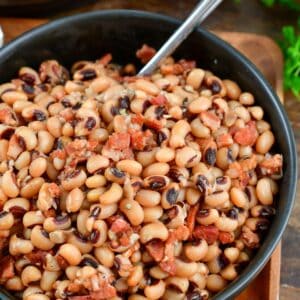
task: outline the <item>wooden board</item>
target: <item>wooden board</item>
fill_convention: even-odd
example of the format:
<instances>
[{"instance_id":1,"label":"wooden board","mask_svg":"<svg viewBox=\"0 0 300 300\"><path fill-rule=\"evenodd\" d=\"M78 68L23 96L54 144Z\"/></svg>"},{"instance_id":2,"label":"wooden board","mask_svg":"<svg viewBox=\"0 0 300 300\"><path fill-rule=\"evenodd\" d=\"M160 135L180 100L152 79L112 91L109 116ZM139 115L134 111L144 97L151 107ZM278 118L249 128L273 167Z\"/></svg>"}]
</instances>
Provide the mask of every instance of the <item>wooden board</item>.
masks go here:
<instances>
[{"instance_id":1,"label":"wooden board","mask_svg":"<svg viewBox=\"0 0 300 300\"><path fill-rule=\"evenodd\" d=\"M282 74L283 64L283 58L280 50L273 40L265 36L253 34L233 32L214 32L220 37L235 47L253 62L261 71L275 89L282 102L283 100ZM280 278L281 245L278 245L267 265L257 277L235 300L275 300L279 299ZM24 32L34 27L46 22L46 20L40 19L30 19L0 18L0 24L3 29L5 37L5 42L7 42Z\"/></svg>"}]
</instances>

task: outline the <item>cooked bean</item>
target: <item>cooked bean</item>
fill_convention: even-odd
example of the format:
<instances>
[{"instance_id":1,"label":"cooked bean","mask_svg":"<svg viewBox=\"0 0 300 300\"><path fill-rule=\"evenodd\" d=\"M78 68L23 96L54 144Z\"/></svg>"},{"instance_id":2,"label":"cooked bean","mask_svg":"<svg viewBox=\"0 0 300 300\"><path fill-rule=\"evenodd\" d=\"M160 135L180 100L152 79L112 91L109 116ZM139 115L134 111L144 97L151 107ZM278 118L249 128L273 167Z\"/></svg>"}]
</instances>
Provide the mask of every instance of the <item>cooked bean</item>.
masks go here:
<instances>
[{"instance_id":1,"label":"cooked bean","mask_svg":"<svg viewBox=\"0 0 300 300\"><path fill-rule=\"evenodd\" d=\"M108 167L109 165L109 160L107 157L100 155L92 155L87 161L87 169L89 173L93 173L98 170L104 168Z\"/></svg>"},{"instance_id":2,"label":"cooked bean","mask_svg":"<svg viewBox=\"0 0 300 300\"><path fill-rule=\"evenodd\" d=\"M196 165L200 162L201 156L201 152L195 151L193 148L189 147L184 147L182 148L177 150L176 153L175 161L177 166L180 167L185 167L190 168Z\"/></svg>"},{"instance_id":3,"label":"cooked bean","mask_svg":"<svg viewBox=\"0 0 300 300\"><path fill-rule=\"evenodd\" d=\"M145 177L157 175L162 175L162 176L166 175L169 171L170 167L169 164L165 163L153 163L145 168L143 172L143 177Z\"/></svg>"},{"instance_id":4,"label":"cooked bean","mask_svg":"<svg viewBox=\"0 0 300 300\"><path fill-rule=\"evenodd\" d=\"M268 131L263 132L257 139L256 144L256 150L258 153L265 154L270 150L273 145L275 141L275 138L272 132L268 130Z\"/></svg>"},{"instance_id":5,"label":"cooked bean","mask_svg":"<svg viewBox=\"0 0 300 300\"><path fill-rule=\"evenodd\" d=\"M141 224L143 222L144 218L144 213L143 209L140 204L137 201L133 200L125 199L120 202L120 209L126 216L130 222L133 226L137 226Z\"/></svg>"},{"instance_id":6,"label":"cooked bean","mask_svg":"<svg viewBox=\"0 0 300 300\"><path fill-rule=\"evenodd\" d=\"M183 277L189 277L194 275L197 271L197 263L193 262L185 262L179 259L175 259L176 271L176 276Z\"/></svg>"},{"instance_id":7,"label":"cooked bean","mask_svg":"<svg viewBox=\"0 0 300 300\"><path fill-rule=\"evenodd\" d=\"M185 136L191 131L191 127L187 121L183 120L179 120L173 127L172 129L169 143L172 148L176 148L181 147L185 145Z\"/></svg>"},{"instance_id":8,"label":"cooked bean","mask_svg":"<svg viewBox=\"0 0 300 300\"><path fill-rule=\"evenodd\" d=\"M223 204L227 201L229 200L229 196L228 192L224 191L225 192L216 192L212 194L206 196L205 199L205 203L210 206L213 207L217 207Z\"/></svg>"},{"instance_id":9,"label":"cooked bean","mask_svg":"<svg viewBox=\"0 0 300 300\"><path fill-rule=\"evenodd\" d=\"M25 267L21 274L21 279L24 286L28 286L29 284L29 283L37 281L41 279L42 275L40 271L37 267L33 266L29 266Z\"/></svg>"},{"instance_id":10,"label":"cooked bean","mask_svg":"<svg viewBox=\"0 0 300 300\"><path fill-rule=\"evenodd\" d=\"M227 97L229 97L231 99L236 100L240 97L241 93L241 89L239 87L234 81L230 80L223 80L223 82L226 88L227 92Z\"/></svg>"},{"instance_id":11,"label":"cooked bean","mask_svg":"<svg viewBox=\"0 0 300 300\"><path fill-rule=\"evenodd\" d=\"M259 201L264 205L272 205L273 201L273 195L272 191L271 184L268 178L261 178L257 183L256 190L256 194Z\"/></svg>"},{"instance_id":12,"label":"cooked bean","mask_svg":"<svg viewBox=\"0 0 300 300\"><path fill-rule=\"evenodd\" d=\"M43 230L41 226L37 225L35 226L34 226L31 232L31 241L34 246L39 249L44 250L49 250L53 248L54 247L54 243L50 240L49 235L45 230Z\"/></svg>"},{"instance_id":13,"label":"cooked bean","mask_svg":"<svg viewBox=\"0 0 300 300\"><path fill-rule=\"evenodd\" d=\"M153 207L159 204L160 202L161 196L159 192L150 190L142 189L137 192L135 199L137 201L144 207Z\"/></svg>"},{"instance_id":14,"label":"cooked bean","mask_svg":"<svg viewBox=\"0 0 300 300\"><path fill-rule=\"evenodd\" d=\"M149 299L158 299L162 297L165 291L165 283L163 280L159 280L158 283L151 285L146 286L144 290L145 296Z\"/></svg>"},{"instance_id":15,"label":"cooked bean","mask_svg":"<svg viewBox=\"0 0 300 300\"><path fill-rule=\"evenodd\" d=\"M144 207L144 223L151 223L157 221L161 218L163 214L163 210L161 206L154 206L152 207Z\"/></svg>"},{"instance_id":16,"label":"cooked bean","mask_svg":"<svg viewBox=\"0 0 300 300\"><path fill-rule=\"evenodd\" d=\"M112 183L111 187L104 193L101 195L100 196L99 201L100 199L100 203L105 205L112 204L117 202L122 198L123 192L123 191L120 185L116 183Z\"/></svg>"},{"instance_id":17,"label":"cooked bean","mask_svg":"<svg viewBox=\"0 0 300 300\"><path fill-rule=\"evenodd\" d=\"M157 151L155 155L156 160L161 163L166 163L172 161L175 157L175 150L171 148L167 147L163 147L158 150Z\"/></svg>"},{"instance_id":18,"label":"cooked bean","mask_svg":"<svg viewBox=\"0 0 300 300\"><path fill-rule=\"evenodd\" d=\"M156 238L164 241L165 240L168 238L168 231L164 224L160 222L153 222L155 223L150 223L146 225L143 226L140 232L140 241L144 244L151 240Z\"/></svg>"},{"instance_id":19,"label":"cooked bean","mask_svg":"<svg viewBox=\"0 0 300 300\"><path fill-rule=\"evenodd\" d=\"M60 255L65 259L66 259L69 264L75 266L79 264L81 260L81 254L77 247L74 246L74 245L66 243L61 246L60 247L58 251L59 255Z\"/></svg>"},{"instance_id":20,"label":"cooked bean","mask_svg":"<svg viewBox=\"0 0 300 300\"><path fill-rule=\"evenodd\" d=\"M42 157L40 157L32 161L29 167L29 172L32 177L38 177L42 176L42 174L46 171L47 167L47 162L46 158Z\"/></svg>"},{"instance_id":21,"label":"cooked bean","mask_svg":"<svg viewBox=\"0 0 300 300\"><path fill-rule=\"evenodd\" d=\"M206 256L208 250L208 246L206 241L203 239L197 242L188 244L184 246L184 252L186 257L192 261L199 261L204 257Z\"/></svg>"},{"instance_id":22,"label":"cooked bean","mask_svg":"<svg viewBox=\"0 0 300 300\"><path fill-rule=\"evenodd\" d=\"M79 211L82 205L84 199L84 195L82 191L78 188L74 188L76 189L71 190L68 195L66 199L66 208L67 212L75 212Z\"/></svg>"},{"instance_id":23,"label":"cooked bean","mask_svg":"<svg viewBox=\"0 0 300 300\"><path fill-rule=\"evenodd\" d=\"M125 172L133 176L138 176L141 174L142 170L142 166L140 163L133 160L120 160L116 165L116 167L120 170Z\"/></svg>"}]
</instances>

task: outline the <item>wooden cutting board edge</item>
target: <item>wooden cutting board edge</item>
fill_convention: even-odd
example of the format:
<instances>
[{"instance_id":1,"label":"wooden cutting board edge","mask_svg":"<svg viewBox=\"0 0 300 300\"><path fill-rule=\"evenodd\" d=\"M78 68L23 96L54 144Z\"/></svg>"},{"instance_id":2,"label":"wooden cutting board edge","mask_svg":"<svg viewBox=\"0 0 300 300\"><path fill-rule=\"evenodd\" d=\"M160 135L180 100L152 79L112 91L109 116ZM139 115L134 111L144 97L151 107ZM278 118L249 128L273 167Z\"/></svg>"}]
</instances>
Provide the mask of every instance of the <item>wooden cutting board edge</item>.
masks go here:
<instances>
[{"instance_id":1,"label":"wooden cutting board edge","mask_svg":"<svg viewBox=\"0 0 300 300\"><path fill-rule=\"evenodd\" d=\"M273 85L280 99L283 103L283 89L282 80L283 59L280 49L274 41L266 36L249 33L231 32L225 32L217 31L216 34L220 37L239 50L252 61L256 58L247 53L247 45L250 43L256 43L258 49L259 47L268 55L272 63L268 66L274 70L272 70L275 77L273 83ZM275 300L279 299L280 279L281 247L280 243L275 250L270 260L263 270L256 278L235 300ZM3 29L5 37L5 42L7 42L28 30L47 22L45 19L27 19L5 18L0 18L0 24ZM257 295L258 289L264 292L260 295ZM245 49L242 48L244 44Z\"/></svg>"}]
</instances>

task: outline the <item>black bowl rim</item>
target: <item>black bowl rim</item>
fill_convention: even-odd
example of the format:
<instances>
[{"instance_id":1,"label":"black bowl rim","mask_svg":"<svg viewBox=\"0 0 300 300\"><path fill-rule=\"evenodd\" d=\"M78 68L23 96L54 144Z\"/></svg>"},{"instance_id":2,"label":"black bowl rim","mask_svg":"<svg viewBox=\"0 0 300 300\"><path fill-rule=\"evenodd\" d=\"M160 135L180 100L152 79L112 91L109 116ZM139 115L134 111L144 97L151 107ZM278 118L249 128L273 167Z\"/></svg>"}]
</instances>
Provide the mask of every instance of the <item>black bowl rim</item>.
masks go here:
<instances>
[{"instance_id":1,"label":"black bowl rim","mask_svg":"<svg viewBox=\"0 0 300 300\"><path fill-rule=\"evenodd\" d=\"M212 33L202 28L198 27L196 31L203 35L207 39L221 47L225 51L229 53L234 59L240 61L257 79L264 90L266 96L273 105L277 115L283 125L282 131L284 132L289 151L289 160L285 162L291 167L291 172L289 180L290 188L286 197L286 206L283 215L279 216L280 220L274 235L265 248L265 252L254 263L250 263L246 270L235 280L231 283L222 291L212 298L218 300L230 299L236 295L250 283L259 273L268 261L275 248L279 242L286 227L293 207L296 193L297 173L298 175L297 164L297 155L296 146L292 129L285 111L277 96L268 82L254 64L247 59L244 55L227 43ZM82 21L87 18L102 17L106 18L118 15L118 17L145 18L153 20L168 22L178 26L183 22L175 18L160 14L138 10L116 9L110 10L103 10L88 12L60 18L42 25L24 33L3 47L0 51L0 58L4 59L14 47L21 46L23 42L34 37L47 32L48 30L56 28L66 23Z\"/></svg>"}]
</instances>

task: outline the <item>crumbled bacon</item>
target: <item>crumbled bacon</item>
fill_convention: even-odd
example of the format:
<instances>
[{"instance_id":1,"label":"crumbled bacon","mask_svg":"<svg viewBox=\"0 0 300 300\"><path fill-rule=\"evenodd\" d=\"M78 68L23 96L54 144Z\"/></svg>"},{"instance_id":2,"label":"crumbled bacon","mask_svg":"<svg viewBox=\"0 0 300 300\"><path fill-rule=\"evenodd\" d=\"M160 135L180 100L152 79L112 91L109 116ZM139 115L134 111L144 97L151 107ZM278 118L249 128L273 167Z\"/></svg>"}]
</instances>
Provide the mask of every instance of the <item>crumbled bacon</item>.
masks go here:
<instances>
[{"instance_id":1,"label":"crumbled bacon","mask_svg":"<svg viewBox=\"0 0 300 300\"><path fill-rule=\"evenodd\" d=\"M233 140L231 135L228 133L224 134L222 134L217 136L216 141L218 148L227 147L233 144Z\"/></svg>"},{"instance_id":2,"label":"crumbled bacon","mask_svg":"<svg viewBox=\"0 0 300 300\"><path fill-rule=\"evenodd\" d=\"M275 155L268 158L266 158L259 163L259 165L263 170L266 174L270 175L278 173L280 173L283 165L283 162L282 155L278 154L275 154Z\"/></svg>"},{"instance_id":3,"label":"crumbled bacon","mask_svg":"<svg viewBox=\"0 0 300 300\"><path fill-rule=\"evenodd\" d=\"M56 258L56 260L61 269L65 270L68 266L68 262L60 255L57 255Z\"/></svg>"},{"instance_id":4,"label":"crumbled bacon","mask_svg":"<svg viewBox=\"0 0 300 300\"><path fill-rule=\"evenodd\" d=\"M181 64L177 63L173 64L164 64L160 66L160 72L164 75L179 75L183 73L184 72L184 68Z\"/></svg>"},{"instance_id":5,"label":"crumbled bacon","mask_svg":"<svg viewBox=\"0 0 300 300\"><path fill-rule=\"evenodd\" d=\"M142 63L145 64L149 61L150 61L153 56L155 55L156 51L155 49L151 47L146 44L142 44L144 45L139 49L138 49L136 53L136 57L141 60Z\"/></svg>"},{"instance_id":6,"label":"crumbled bacon","mask_svg":"<svg viewBox=\"0 0 300 300\"><path fill-rule=\"evenodd\" d=\"M213 113L214 112L207 111L203 111L200 113L200 117L204 125L211 129L213 131L217 130L220 126L221 122L220 118Z\"/></svg>"},{"instance_id":7,"label":"crumbled bacon","mask_svg":"<svg viewBox=\"0 0 300 300\"><path fill-rule=\"evenodd\" d=\"M234 135L234 141L239 144L243 146L253 146L256 141L258 134L255 123L254 121L249 121L247 124L247 126L236 131L236 132Z\"/></svg>"},{"instance_id":8,"label":"crumbled bacon","mask_svg":"<svg viewBox=\"0 0 300 300\"><path fill-rule=\"evenodd\" d=\"M162 95L159 95L150 99L150 103L153 105L165 105L167 103L167 99L166 97Z\"/></svg>"},{"instance_id":9,"label":"crumbled bacon","mask_svg":"<svg viewBox=\"0 0 300 300\"><path fill-rule=\"evenodd\" d=\"M202 225L197 225L194 230L193 234L194 238L199 239L205 239L209 245L214 243L218 238L219 236L219 232L218 228L214 225L206 225L208 226Z\"/></svg>"},{"instance_id":10,"label":"crumbled bacon","mask_svg":"<svg viewBox=\"0 0 300 300\"><path fill-rule=\"evenodd\" d=\"M147 145L150 145L151 141L151 137L152 139L153 135L150 130L143 131L130 129L129 132L130 132L131 144L131 145L134 150L138 150L140 151L144 149Z\"/></svg>"},{"instance_id":11,"label":"crumbled bacon","mask_svg":"<svg viewBox=\"0 0 300 300\"><path fill-rule=\"evenodd\" d=\"M34 251L25 255L26 258L33 264L42 266L45 263L47 254L51 253L46 251L40 250L34 250Z\"/></svg>"},{"instance_id":12,"label":"crumbled bacon","mask_svg":"<svg viewBox=\"0 0 300 300\"><path fill-rule=\"evenodd\" d=\"M222 244L228 244L233 242L235 238L233 233L221 231L219 234L219 239Z\"/></svg>"},{"instance_id":13,"label":"crumbled bacon","mask_svg":"<svg viewBox=\"0 0 300 300\"><path fill-rule=\"evenodd\" d=\"M251 249L256 248L259 246L259 236L248 228L247 226L244 226L242 230L241 239L245 244L245 245Z\"/></svg>"},{"instance_id":14,"label":"crumbled bacon","mask_svg":"<svg viewBox=\"0 0 300 300\"><path fill-rule=\"evenodd\" d=\"M164 253L164 242L158 239L156 239L151 241L146 244L146 248L150 256L157 262L161 261L163 259Z\"/></svg>"},{"instance_id":15,"label":"crumbled bacon","mask_svg":"<svg viewBox=\"0 0 300 300\"><path fill-rule=\"evenodd\" d=\"M130 224L123 219L119 218L115 219L117 220L114 220L110 228L110 230L116 233L123 232L129 229L131 229L131 228Z\"/></svg>"},{"instance_id":16,"label":"crumbled bacon","mask_svg":"<svg viewBox=\"0 0 300 300\"><path fill-rule=\"evenodd\" d=\"M199 208L199 204L197 204L195 205L190 207L190 209L188 213L187 220L187 225L190 233L191 235L193 231L195 226L195 221L197 213Z\"/></svg>"},{"instance_id":17,"label":"crumbled bacon","mask_svg":"<svg viewBox=\"0 0 300 300\"><path fill-rule=\"evenodd\" d=\"M121 132L119 133L113 133L109 138L107 144L109 148L116 150L123 150L129 148L130 144L130 134L125 132Z\"/></svg>"}]
</instances>

